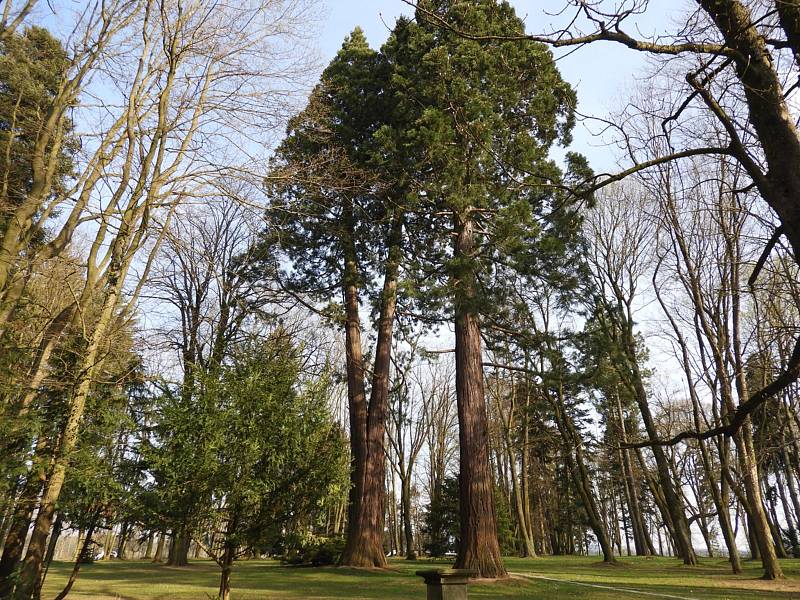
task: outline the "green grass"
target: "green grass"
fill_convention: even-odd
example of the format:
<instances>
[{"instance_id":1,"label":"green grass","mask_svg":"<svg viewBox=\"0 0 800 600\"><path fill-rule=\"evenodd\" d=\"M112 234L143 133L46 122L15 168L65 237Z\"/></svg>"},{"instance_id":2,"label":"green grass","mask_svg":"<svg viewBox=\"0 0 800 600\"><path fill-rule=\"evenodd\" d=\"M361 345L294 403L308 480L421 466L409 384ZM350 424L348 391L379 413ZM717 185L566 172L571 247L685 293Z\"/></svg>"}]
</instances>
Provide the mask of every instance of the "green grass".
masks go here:
<instances>
[{"instance_id":1,"label":"green grass","mask_svg":"<svg viewBox=\"0 0 800 600\"><path fill-rule=\"evenodd\" d=\"M674 559L622 558L618 567L604 566L592 557L547 557L532 560L511 558L506 561L510 572L559 580L554 581L513 576L508 580L470 584L469 598L527 599L577 599L620 600L624 598L658 598L654 596L631 594L628 590L701 599L800 599L800 560L782 561L788 579L781 582L764 582L759 579L759 563L745 562L745 573L739 576L731 575L726 562L718 559L705 559L699 567L687 568ZM242 561L236 565L232 582L234 600L299 599L383 599L424 600L426 591L421 579L413 574L416 569L451 566L449 562L424 560L413 562L393 559L387 571L326 568L289 567L270 560ZM200 600L214 597L218 583L218 570L210 561L195 561L187 568L173 568L142 561L114 561L85 565L69 598L144 600ZM71 568L69 563L55 563L50 570L42 598L53 598L63 585ZM576 585L570 581L619 588L614 590Z\"/></svg>"}]
</instances>

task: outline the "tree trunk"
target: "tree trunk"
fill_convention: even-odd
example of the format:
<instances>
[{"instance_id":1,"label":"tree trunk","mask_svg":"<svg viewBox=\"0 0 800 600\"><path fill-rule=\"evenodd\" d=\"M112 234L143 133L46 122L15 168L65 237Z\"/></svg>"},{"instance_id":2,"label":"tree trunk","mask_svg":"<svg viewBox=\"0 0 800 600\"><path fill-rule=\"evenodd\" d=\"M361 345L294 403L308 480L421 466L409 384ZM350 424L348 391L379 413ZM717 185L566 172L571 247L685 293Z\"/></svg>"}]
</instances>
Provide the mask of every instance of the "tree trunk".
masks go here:
<instances>
[{"instance_id":1,"label":"tree trunk","mask_svg":"<svg viewBox=\"0 0 800 600\"><path fill-rule=\"evenodd\" d=\"M155 554L153 558L153 563L159 563L163 561L163 556L165 543L166 532L164 531L159 532L158 542L156 548Z\"/></svg>"},{"instance_id":2,"label":"tree trunk","mask_svg":"<svg viewBox=\"0 0 800 600\"><path fill-rule=\"evenodd\" d=\"M520 472L520 488L523 511L523 519L526 523L528 527L528 534L531 544L530 550L526 549L529 557L536 557L537 553L536 548L537 547L536 540L534 535L535 527L532 516L529 488L529 483L531 475L531 469L529 457L531 452L530 435L530 428L528 420L530 405L530 392L526 389L524 412L525 421L523 425L523 433Z\"/></svg>"},{"instance_id":3,"label":"tree trunk","mask_svg":"<svg viewBox=\"0 0 800 600\"><path fill-rule=\"evenodd\" d=\"M482 578L494 578L507 576L501 557L497 536L496 519L489 459L488 420L485 400L480 331L476 302L477 293L474 268L472 264L475 242L472 220L456 217L454 258L461 263L454 271L454 282L456 389L459 426L459 449L460 463L459 484L461 541L455 564L456 568L473 570Z\"/></svg>"},{"instance_id":4,"label":"tree trunk","mask_svg":"<svg viewBox=\"0 0 800 600\"><path fill-rule=\"evenodd\" d=\"M784 559L788 558L788 554L783 543L781 531L778 520L774 496L767 495L767 500L769 507L768 519L770 528L774 542L776 553L778 557Z\"/></svg>"},{"instance_id":5,"label":"tree trunk","mask_svg":"<svg viewBox=\"0 0 800 600\"><path fill-rule=\"evenodd\" d=\"M39 473L32 470L18 499L11 518L11 525L7 534L3 551L0 561L0 598L9 598L15 584L16 572L23 554L25 543L38 496L43 484L44 472Z\"/></svg>"},{"instance_id":6,"label":"tree trunk","mask_svg":"<svg viewBox=\"0 0 800 600\"><path fill-rule=\"evenodd\" d=\"M356 282L358 275L355 250L351 249L345 262L345 288L346 334L348 373L348 395L351 402L351 449L355 463L351 471L358 480L352 489L350 518L345 549L340 559L340 565L367 567L386 567L386 559L383 546L385 518L385 495L386 461L384 444L391 366L391 346L396 307L397 285L401 255L400 239L402 232L402 215L396 214L394 218L390 235L388 253L386 260L369 406L365 404L363 361L361 354L360 325Z\"/></svg>"},{"instance_id":7,"label":"tree trunk","mask_svg":"<svg viewBox=\"0 0 800 600\"><path fill-rule=\"evenodd\" d=\"M623 469L625 489L631 517L635 549L637 556L650 556L652 543L647 540L648 535L643 520L628 449L621 449L619 453ZM617 392L616 397L617 416L620 428L621 442L627 445L627 435L620 398Z\"/></svg>"},{"instance_id":8,"label":"tree trunk","mask_svg":"<svg viewBox=\"0 0 800 600\"><path fill-rule=\"evenodd\" d=\"M763 578L769 580L783 578L783 573L777 558L776 550L773 543L769 524L760 489L760 480L757 464L754 457L755 453L752 438L752 424L748 416L742 428L733 438L738 447L742 471L741 476L743 481L748 504L748 512L751 517L749 531L753 537L754 547L758 549L764 570Z\"/></svg>"},{"instance_id":9,"label":"tree trunk","mask_svg":"<svg viewBox=\"0 0 800 600\"><path fill-rule=\"evenodd\" d=\"M522 540L522 557L536 557L536 553L531 533L527 515L524 507L523 486L522 482L518 481L518 477L515 460L511 453L510 445L508 445L508 457L512 481L512 491L517 522ZM528 450L523 449L523 454ZM522 476L524 479L524 470Z\"/></svg>"},{"instance_id":10,"label":"tree trunk","mask_svg":"<svg viewBox=\"0 0 800 600\"><path fill-rule=\"evenodd\" d=\"M686 518L684 505L681 497L677 494L670 466L662 446L655 445L650 447L655 459L661 491L663 492L666 508L669 512L673 526L673 535L678 551L685 565L697 565L697 558L692 546L690 529ZM654 441L659 439L658 435L648 402L646 389L643 383L637 361L635 340L631 329L633 324L625 317L623 326L624 346L631 377L631 382L634 393L649 439Z\"/></svg>"},{"instance_id":11,"label":"tree trunk","mask_svg":"<svg viewBox=\"0 0 800 600\"><path fill-rule=\"evenodd\" d=\"M88 560L89 553L92 543L92 536L100 513L96 513L87 530L83 544L79 552L68 581L63 590L56 596L55 600L64 600L71 590L78 576L79 571L83 562Z\"/></svg>"},{"instance_id":12,"label":"tree trunk","mask_svg":"<svg viewBox=\"0 0 800 600\"><path fill-rule=\"evenodd\" d=\"M800 207L797 201L800 191L800 139L794 119L789 110L782 86L764 38L757 30L751 11L738 0L697 0L720 30L728 47L735 51L734 60L737 75L741 81L751 123L761 144L767 165L766 176L743 160L761 195L779 217L797 260L800 255ZM796 30L789 26L793 21L789 19L782 22L787 28L787 34L796 42ZM794 7L794 2L776 2L778 6L785 4Z\"/></svg>"},{"instance_id":13,"label":"tree trunk","mask_svg":"<svg viewBox=\"0 0 800 600\"><path fill-rule=\"evenodd\" d=\"M34 510L38 503L38 498L47 479L47 465L44 456L49 453L48 440L45 435L40 435L37 441L33 456L31 468L25 483L15 505L10 527L5 539L3 553L0 559L0 598L10 597L11 592L16 584L18 572Z\"/></svg>"},{"instance_id":14,"label":"tree trunk","mask_svg":"<svg viewBox=\"0 0 800 600\"><path fill-rule=\"evenodd\" d=\"M649 490L658 509L665 532L665 534L670 540L674 540L674 529L670 512L667 507L663 492L660 487L658 480L649 472L641 449L636 449L636 458ZM664 554L663 550L664 544L662 543L658 555L665 556L672 554Z\"/></svg>"},{"instance_id":15,"label":"tree trunk","mask_svg":"<svg viewBox=\"0 0 800 600\"><path fill-rule=\"evenodd\" d=\"M501 410L501 417L504 422L502 427L504 447L511 481L510 500L514 508L519 536L522 542L521 557L536 557L536 552L531 531L530 516L529 509L526 508L526 456L529 450L528 445L528 424L522 425L523 435L521 454L521 474L517 470L517 465L511 433L511 429L515 426L516 408L516 391L512 389L511 402L507 415L503 415ZM530 392L526 391L526 401L523 410L527 416ZM515 385L512 380L511 386Z\"/></svg>"},{"instance_id":16,"label":"tree trunk","mask_svg":"<svg viewBox=\"0 0 800 600\"><path fill-rule=\"evenodd\" d=\"M41 594L41 590L45 580L54 556L56 546L62 530L63 516L60 512L54 524L48 543L44 561L44 565L42 574L37 583L36 588L33 596L38 599Z\"/></svg>"},{"instance_id":17,"label":"tree trunk","mask_svg":"<svg viewBox=\"0 0 800 600\"><path fill-rule=\"evenodd\" d=\"M152 558L152 554L154 538L155 532L151 530L148 535L146 543L146 547L145 552L142 558L146 560Z\"/></svg>"},{"instance_id":18,"label":"tree trunk","mask_svg":"<svg viewBox=\"0 0 800 600\"><path fill-rule=\"evenodd\" d=\"M226 542L226 546L221 563L220 585L218 595L218 600L230 600L231 584L231 576L234 552L235 548Z\"/></svg>"},{"instance_id":19,"label":"tree trunk","mask_svg":"<svg viewBox=\"0 0 800 600\"><path fill-rule=\"evenodd\" d=\"M396 507L395 479L389 478L387 482L388 512L388 533L389 555L397 555L399 552L399 538Z\"/></svg>"},{"instance_id":20,"label":"tree trunk","mask_svg":"<svg viewBox=\"0 0 800 600\"><path fill-rule=\"evenodd\" d=\"M631 553L630 548L630 542L628 534L628 528L627 519L621 505L619 511L616 496L613 492L610 497L611 507L611 513L614 517L613 522L615 525L611 531L611 549L616 543L618 555L623 555L622 544L622 534L624 533L626 547L628 557ZM605 512L607 509L603 500L600 501ZM622 533L618 524L621 519L622 523Z\"/></svg>"},{"instance_id":21,"label":"tree trunk","mask_svg":"<svg viewBox=\"0 0 800 600\"><path fill-rule=\"evenodd\" d=\"M364 364L362 350L358 292L360 277L354 240L350 237L343 241L344 248L343 295L345 315L345 337L347 389L349 416L351 466L346 545L338 564L349 565L361 557L355 557L355 550L362 535L361 531L360 516L363 493L367 446L367 413ZM353 217L351 211L344 214L343 219L352 230Z\"/></svg>"},{"instance_id":22,"label":"tree trunk","mask_svg":"<svg viewBox=\"0 0 800 600\"><path fill-rule=\"evenodd\" d=\"M407 472L402 482L401 493L401 502L403 510L403 526L405 539L406 560L416 560L417 558L414 543L414 538L412 526L411 511L411 473Z\"/></svg>"},{"instance_id":23,"label":"tree trunk","mask_svg":"<svg viewBox=\"0 0 800 600\"><path fill-rule=\"evenodd\" d=\"M713 546L708 526L708 522L703 513L703 508L701 505L698 509L701 511L697 519L697 523L707 549L707 554L709 558L714 558L714 553Z\"/></svg>"},{"instance_id":24,"label":"tree trunk","mask_svg":"<svg viewBox=\"0 0 800 600\"><path fill-rule=\"evenodd\" d=\"M761 560L761 555L760 548L752 522L752 518L746 510L743 510L743 523L748 544L750 551L750 560Z\"/></svg>"},{"instance_id":25,"label":"tree trunk","mask_svg":"<svg viewBox=\"0 0 800 600\"><path fill-rule=\"evenodd\" d=\"M611 564L616 563L613 550L613 546L595 499L591 484L592 479L585 462L580 435L575 429L570 416L564 413L564 405L563 392L559 386L558 396L555 400L545 391L554 411L558 428L565 446L563 455L566 459L568 468L572 476L574 484L585 510L590 526L596 537L602 553L604 562Z\"/></svg>"},{"instance_id":26,"label":"tree trunk","mask_svg":"<svg viewBox=\"0 0 800 600\"><path fill-rule=\"evenodd\" d=\"M33 595L36 583L41 575L46 541L51 529L56 506L66 475L72 452L78 441L80 425L93 380L100 350L112 321L122 285L133 258L132 254L119 255L119 244L125 244L126 234L121 231L114 243L114 251L106 273L102 309L92 332L80 366L81 376L70 399L67 418L59 438L48 479L39 506L39 510L23 564L19 582L15 592L18 600L28 600Z\"/></svg>"},{"instance_id":27,"label":"tree trunk","mask_svg":"<svg viewBox=\"0 0 800 600\"><path fill-rule=\"evenodd\" d=\"M126 546L128 539L130 527L129 521L125 520L121 525L120 534L117 546L117 559L122 560L126 560Z\"/></svg>"},{"instance_id":28,"label":"tree trunk","mask_svg":"<svg viewBox=\"0 0 800 600\"><path fill-rule=\"evenodd\" d=\"M188 566L188 556L190 541L185 526L181 526L177 530L173 532L172 539L168 555L167 566Z\"/></svg>"},{"instance_id":29,"label":"tree trunk","mask_svg":"<svg viewBox=\"0 0 800 600\"><path fill-rule=\"evenodd\" d=\"M738 574L742 572L741 558L736 543L736 537L738 525L738 515L731 521L729 509L730 501L730 485L728 480L729 470L730 450L729 452L730 442L726 437L720 442L720 474L721 474L719 486L720 494L719 498L721 510L718 514L719 520L728 549L729 557L732 567L733 572Z\"/></svg>"},{"instance_id":30,"label":"tree trunk","mask_svg":"<svg viewBox=\"0 0 800 600\"><path fill-rule=\"evenodd\" d=\"M789 458L789 453L784 450L783 453L784 459L784 463L786 470L786 488L789 492L789 497L794 511L795 519L794 523L800 526L800 502L795 485L793 467ZM795 558L800 558L800 534L799 536L796 526L794 535L797 540L797 552L795 553L793 543L793 554L796 554ZM785 491L782 485L781 488L782 498L785 497ZM790 511L786 509L787 515Z\"/></svg>"},{"instance_id":31,"label":"tree trunk","mask_svg":"<svg viewBox=\"0 0 800 600\"><path fill-rule=\"evenodd\" d=\"M81 551L85 538L85 530L81 527L78 532L78 537L75 549L73 553L72 560L73 562L77 560L80 556Z\"/></svg>"},{"instance_id":32,"label":"tree trunk","mask_svg":"<svg viewBox=\"0 0 800 600\"><path fill-rule=\"evenodd\" d=\"M698 440L698 445L705 474L715 507L722 534L728 551L728 557L733 573L738 574L742 572L741 560L736 542L736 536L731 523L729 509L729 486L727 477L729 456L729 440L725 439L719 442L719 460L722 476L719 483L715 477L712 461L705 440ZM700 402L694 389L690 387L690 395L692 400L694 425L699 431L701 428ZM683 362L687 381L691 381L688 352L686 346L681 337L681 344L683 355Z\"/></svg>"},{"instance_id":33,"label":"tree trunk","mask_svg":"<svg viewBox=\"0 0 800 600\"><path fill-rule=\"evenodd\" d=\"M110 561L112 557L113 545L115 537L114 528L113 522L107 532L105 538L103 546L103 556L101 560L106 561Z\"/></svg>"}]
</instances>

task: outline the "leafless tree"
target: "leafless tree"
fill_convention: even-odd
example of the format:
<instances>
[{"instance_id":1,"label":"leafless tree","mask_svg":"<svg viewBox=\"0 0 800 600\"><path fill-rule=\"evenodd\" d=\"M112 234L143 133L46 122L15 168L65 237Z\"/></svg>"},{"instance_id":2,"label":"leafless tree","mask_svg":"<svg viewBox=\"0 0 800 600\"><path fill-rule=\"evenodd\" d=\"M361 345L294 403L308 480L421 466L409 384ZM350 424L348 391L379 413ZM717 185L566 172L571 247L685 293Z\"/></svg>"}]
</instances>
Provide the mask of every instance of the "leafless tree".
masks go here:
<instances>
[{"instance_id":1,"label":"leafless tree","mask_svg":"<svg viewBox=\"0 0 800 600\"><path fill-rule=\"evenodd\" d=\"M104 101L84 118L95 115L97 121L88 125L100 128L92 148L67 194L47 198L48 184L43 178L40 195L30 194L7 230L0 253L0 287L5 295L2 308L9 312L15 299L7 295L16 285L13 262L32 227L32 218L48 218L67 201L73 202L57 233L42 251L45 257L58 254L68 246L81 223L92 223L92 240L87 251L85 283L77 298L73 317L84 327L86 348L79 362L80 375L68 400L68 417L53 446L57 449L48 471L38 514L16 592L21 599L30 596L41 571L44 547L72 451L79 438L80 426L99 356L115 317L126 302L135 301L142 288L138 284L129 296L126 292L125 282L137 254L149 238L159 238L178 203L206 191L209 180L234 171L246 152L230 153L232 142L244 149L249 141L246 130L257 122L269 129L308 63L287 61L288 49L303 27L308 5L300 1L280 0L231 5L143 1L103 7L80 21L85 50L76 64L76 74L66 81L61 109L53 108L51 136L63 125L66 111L80 92L85 98L102 88ZM86 310L98 293L100 309L97 315ZM83 84L91 77L98 88L88 88ZM114 52L104 52L114 38ZM42 143L42 153L53 144Z\"/></svg>"},{"instance_id":2,"label":"leafless tree","mask_svg":"<svg viewBox=\"0 0 800 600\"><path fill-rule=\"evenodd\" d=\"M635 18L648 10L648 0L626 0L620 3L601 0L568 0L560 13L565 23L546 32L529 34L523 31L510 31L503 35L487 36L456 28L426 3L404 0L417 9L417 16L476 41L518 40L522 43L544 43L556 48L576 49L597 42L612 42L660 59L658 70L667 74L655 97L664 99L660 105L647 111L658 118L660 127L651 134L664 145L659 155L642 156L639 151L654 138L643 140L628 130L628 119L601 118L604 126L617 134L632 165L617 172L597 174L579 188L591 192L635 173L645 172L656 166L691 157L726 156L737 162L746 178L742 185L756 190L776 216L779 225L762 250L766 256L782 236L786 236L796 258L800 252L800 215L796 200L800 191L800 178L796 166L800 160L800 134L790 107L800 62L800 8L797 3L780 0L747 3L741 0L697 0L695 10L689 8L673 30L648 37L633 33ZM708 431L683 431L667 442L673 444L688 437L710 437L723 433L729 435L741 427L749 414L800 377L800 342L798 338L785 369L741 403L725 422ZM723 134L709 144L706 136L697 136L698 114L714 120ZM634 101L629 108L635 113L642 113Z\"/></svg>"},{"instance_id":3,"label":"leafless tree","mask_svg":"<svg viewBox=\"0 0 800 600\"><path fill-rule=\"evenodd\" d=\"M406 557L409 561L417 558L412 513L414 481L418 462L431 426L430 419L432 415L427 409L434 400L439 382L427 377L431 374L430 365L418 362L418 340L411 340L409 348L401 352L395 350L394 355L395 373L393 385L390 395L390 407L387 431L388 447L387 454L394 472L400 480L401 488L401 511Z\"/></svg>"}]
</instances>

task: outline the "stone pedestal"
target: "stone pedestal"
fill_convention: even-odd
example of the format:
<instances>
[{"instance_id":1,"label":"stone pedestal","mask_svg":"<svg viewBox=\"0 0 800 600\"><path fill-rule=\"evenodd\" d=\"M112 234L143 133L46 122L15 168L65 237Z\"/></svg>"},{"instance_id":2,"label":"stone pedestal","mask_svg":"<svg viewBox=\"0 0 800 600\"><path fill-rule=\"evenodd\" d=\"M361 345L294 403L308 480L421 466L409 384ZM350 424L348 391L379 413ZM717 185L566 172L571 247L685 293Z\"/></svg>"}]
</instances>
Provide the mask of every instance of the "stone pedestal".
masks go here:
<instances>
[{"instance_id":1,"label":"stone pedestal","mask_svg":"<svg viewBox=\"0 0 800 600\"><path fill-rule=\"evenodd\" d=\"M473 571L462 569L433 569L417 571L416 575L423 577L427 586L427 600L467 600L468 595L467 586L469 577L475 575Z\"/></svg>"}]
</instances>

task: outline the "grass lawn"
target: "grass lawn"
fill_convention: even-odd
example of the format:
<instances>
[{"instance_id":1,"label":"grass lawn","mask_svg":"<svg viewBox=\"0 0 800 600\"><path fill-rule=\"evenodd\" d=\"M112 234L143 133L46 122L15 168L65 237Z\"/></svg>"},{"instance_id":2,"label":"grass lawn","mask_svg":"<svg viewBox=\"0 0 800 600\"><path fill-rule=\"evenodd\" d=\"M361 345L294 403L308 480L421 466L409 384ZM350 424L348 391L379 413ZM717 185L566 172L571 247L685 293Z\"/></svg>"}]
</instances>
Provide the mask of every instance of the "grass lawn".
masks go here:
<instances>
[{"instance_id":1,"label":"grass lawn","mask_svg":"<svg viewBox=\"0 0 800 600\"><path fill-rule=\"evenodd\" d=\"M603 566L596 558L576 557L546 557L532 560L509 558L506 565L513 576L508 580L470 584L469 598L530 599L600 599L647 598L748 599L800 599L800 559L782 561L787 580L780 582L759 581L759 563L747 562L742 576L732 576L725 562L718 559L705 559L699 567L689 568L672 559L623 558L617 567ZM330 568L287 567L268 559L238 562L234 570L232 596L234 600L299 599L425 599L425 588L421 579L413 574L416 569L451 566L449 562L422 560L414 562L391 560L389 570L383 571ZM207 599L215 597L218 581L216 565L207 561L194 561L189 567L173 568L142 561L111 561L84 566L70 598L137 600ZM51 568L42 598L52 598L62 588L72 566L67 563L55 563ZM648 593L637 595L634 590Z\"/></svg>"}]
</instances>

